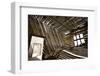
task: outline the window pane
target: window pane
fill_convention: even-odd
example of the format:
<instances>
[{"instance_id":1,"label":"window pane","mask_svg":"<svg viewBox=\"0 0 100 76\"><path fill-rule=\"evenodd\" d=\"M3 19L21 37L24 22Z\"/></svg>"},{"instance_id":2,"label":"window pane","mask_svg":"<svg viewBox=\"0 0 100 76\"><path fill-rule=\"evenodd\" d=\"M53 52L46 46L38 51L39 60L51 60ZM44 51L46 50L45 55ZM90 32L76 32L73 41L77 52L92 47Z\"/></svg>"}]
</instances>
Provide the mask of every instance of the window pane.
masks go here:
<instances>
[{"instance_id":1,"label":"window pane","mask_svg":"<svg viewBox=\"0 0 100 76\"><path fill-rule=\"evenodd\" d=\"M33 52L32 57L36 57L41 55L41 44L39 43L33 43Z\"/></svg>"},{"instance_id":2,"label":"window pane","mask_svg":"<svg viewBox=\"0 0 100 76\"><path fill-rule=\"evenodd\" d=\"M80 34L80 38L83 38L83 34Z\"/></svg>"},{"instance_id":3,"label":"window pane","mask_svg":"<svg viewBox=\"0 0 100 76\"><path fill-rule=\"evenodd\" d=\"M81 43L79 39L78 41L78 45L82 44Z\"/></svg>"},{"instance_id":4,"label":"window pane","mask_svg":"<svg viewBox=\"0 0 100 76\"><path fill-rule=\"evenodd\" d=\"M76 36L74 36L74 40L76 40Z\"/></svg>"},{"instance_id":5,"label":"window pane","mask_svg":"<svg viewBox=\"0 0 100 76\"><path fill-rule=\"evenodd\" d=\"M79 39L79 35L77 35L77 39Z\"/></svg>"},{"instance_id":6,"label":"window pane","mask_svg":"<svg viewBox=\"0 0 100 76\"><path fill-rule=\"evenodd\" d=\"M74 41L75 46L77 46L77 41Z\"/></svg>"},{"instance_id":7,"label":"window pane","mask_svg":"<svg viewBox=\"0 0 100 76\"><path fill-rule=\"evenodd\" d=\"M82 41L80 42L85 43L85 40L83 39L80 40Z\"/></svg>"}]
</instances>

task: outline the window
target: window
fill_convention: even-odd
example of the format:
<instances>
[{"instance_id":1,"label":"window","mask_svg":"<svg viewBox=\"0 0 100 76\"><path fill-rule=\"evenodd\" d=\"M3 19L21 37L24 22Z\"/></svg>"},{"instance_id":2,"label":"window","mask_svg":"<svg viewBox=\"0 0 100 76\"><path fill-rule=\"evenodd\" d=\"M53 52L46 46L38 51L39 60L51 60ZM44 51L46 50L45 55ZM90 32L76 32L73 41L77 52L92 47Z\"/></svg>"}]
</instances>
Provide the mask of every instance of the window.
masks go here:
<instances>
[{"instance_id":1,"label":"window","mask_svg":"<svg viewBox=\"0 0 100 76\"><path fill-rule=\"evenodd\" d=\"M74 38L74 44L75 46L79 46L85 43L85 41L83 35L84 34L76 34L78 35L74 35L73 40Z\"/></svg>"},{"instance_id":2,"label":"window","mask_svg":"<svg viewBox=\"0 0 100 76\"><path fill-rule=\"evenodd\" d=\"M33 52L32 57L36 57L41 55L41 44L39 43L33 43Z\"/></svg>"}]
</instances>

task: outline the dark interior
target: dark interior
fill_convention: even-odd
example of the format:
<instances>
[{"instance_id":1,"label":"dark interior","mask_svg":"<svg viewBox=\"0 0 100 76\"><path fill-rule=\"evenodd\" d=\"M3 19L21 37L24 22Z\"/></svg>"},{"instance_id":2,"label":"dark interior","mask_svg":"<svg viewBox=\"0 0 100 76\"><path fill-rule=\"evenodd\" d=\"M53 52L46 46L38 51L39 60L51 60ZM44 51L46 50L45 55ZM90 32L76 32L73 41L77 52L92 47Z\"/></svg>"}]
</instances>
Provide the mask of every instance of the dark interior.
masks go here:
<instances>
[{"instance_id":1,"label":"dark interior","mask_svg":"<svg viewBox=\"0 0 100 76\"><path fill-rule=\"evenodd\" d=\"M34 36L43 37L44 39L44 43L42 60L48 60L65 59L83 59L82 57L78 57L71 54L63 51L63 50L73 53L73 54L85 57L88 57L88 17L66 16L50 16L34 15L28 15L28 49L30 45L31 37ZM31 56L32 55L28 54L28 58L31 58Z\"/></svg>"}]
</instances>

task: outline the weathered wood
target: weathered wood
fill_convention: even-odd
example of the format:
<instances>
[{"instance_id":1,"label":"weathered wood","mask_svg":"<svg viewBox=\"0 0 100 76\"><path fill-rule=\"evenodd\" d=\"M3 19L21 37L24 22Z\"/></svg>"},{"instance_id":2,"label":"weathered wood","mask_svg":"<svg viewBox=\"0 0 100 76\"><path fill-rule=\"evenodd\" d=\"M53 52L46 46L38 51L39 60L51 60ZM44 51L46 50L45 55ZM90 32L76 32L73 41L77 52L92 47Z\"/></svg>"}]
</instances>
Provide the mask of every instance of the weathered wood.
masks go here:
<instances>
[{"instance_id":1,"label":"weathered wood","mask_svg":"<svg viewBox=\"0 0 100 76\"><path fill-rule=\"evenodd\" d=\"M44 45L43 54L43 58L45 59L51 56L55 56L55 58L58 58L61 53L61 50L63 50L63 47L68 45L66 43L65 41L67 36L69 35L73 37L73 35L77 34L78 33L83 32L85 36L85 34L87 34L86 30L87 31L88 30L87 27L83 28L82 29L81 25L85 25L86 21L87 23L87 18L85 17L67 17L51 16L43 16L33 15L29 15L28 18L28 37L29 35L28 39L29 37L28 42L28 47L29 45L30 39L32 35L43 37L45 38ZM70 33L66 35L64 34L66 31L70 31ZM76 30L81 30L78 32L76 32ZM89 35L86 35L86 40L87 38L87 36ZM68 46L70 46L69 43ZM75 30L75 34L74 32Z\"/></svg>"}]
</instances>

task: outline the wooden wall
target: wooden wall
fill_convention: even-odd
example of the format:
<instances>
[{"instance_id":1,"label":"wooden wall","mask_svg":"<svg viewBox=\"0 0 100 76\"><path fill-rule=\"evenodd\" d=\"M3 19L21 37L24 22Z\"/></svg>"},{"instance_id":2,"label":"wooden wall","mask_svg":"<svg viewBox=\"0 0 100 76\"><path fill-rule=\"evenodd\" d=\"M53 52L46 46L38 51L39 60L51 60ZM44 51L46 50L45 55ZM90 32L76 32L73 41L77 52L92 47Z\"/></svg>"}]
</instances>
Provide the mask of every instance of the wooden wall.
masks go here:
<instances>
[{"instance_id":1,"label":"wooden wall","mask_svg":"<svg viewBox=\"0 0 100 76\"><path fill-rule=\"evenodd\" d=\"M45 23L40 22L42 21L37 20L37 18L30 16L28 16L28 21L29 19L28 26L28 38L29 36L28 40L29 38L28 43L29 43L28 46L29 48L30 41L32 34L34 36L38 36L46 38L45 39L44 46L44 50L43 51L45 52L43 52L46 58L47 57L51 55L54 55L61 50L61 48L64 44L63 38L62 34L55 29L55 28L49 26L51 25L47 25L45 21Z\"/></svg>"}]
</instances>

